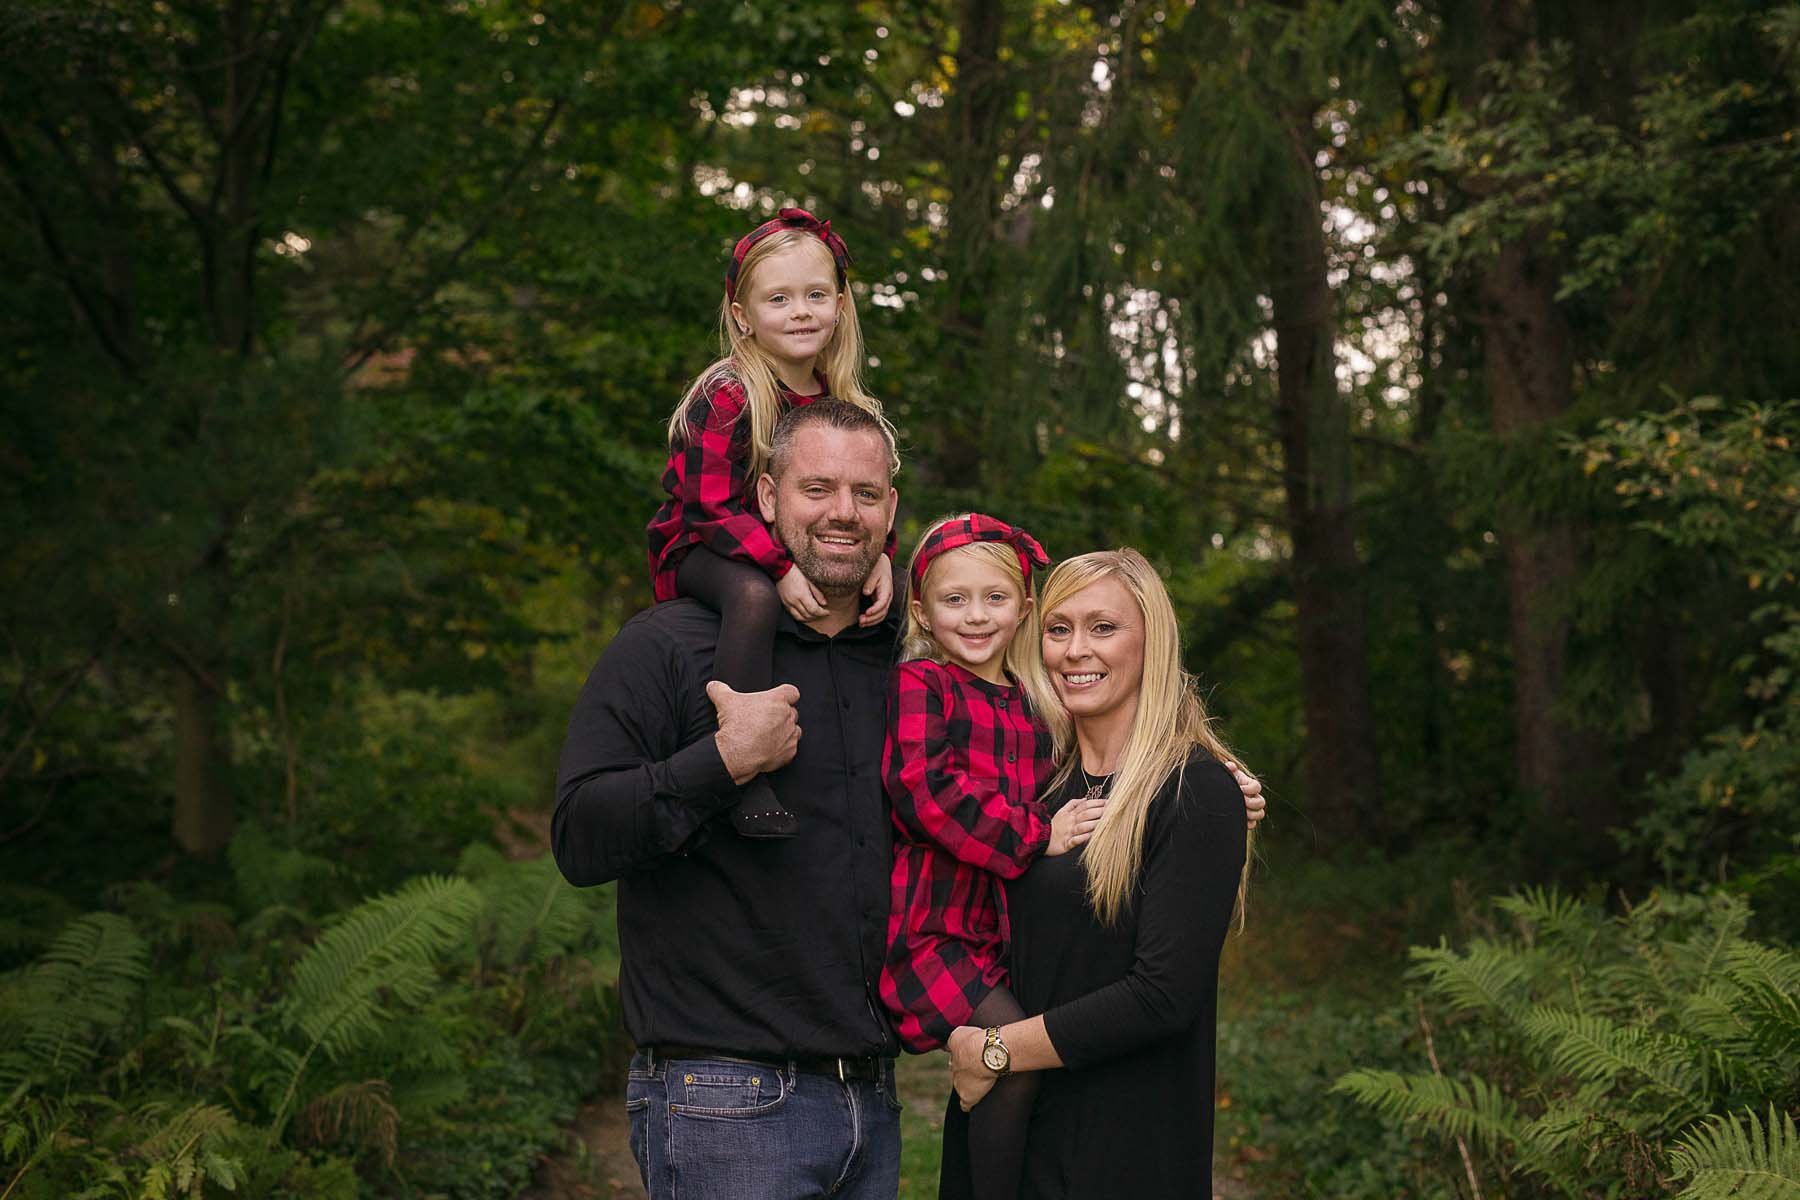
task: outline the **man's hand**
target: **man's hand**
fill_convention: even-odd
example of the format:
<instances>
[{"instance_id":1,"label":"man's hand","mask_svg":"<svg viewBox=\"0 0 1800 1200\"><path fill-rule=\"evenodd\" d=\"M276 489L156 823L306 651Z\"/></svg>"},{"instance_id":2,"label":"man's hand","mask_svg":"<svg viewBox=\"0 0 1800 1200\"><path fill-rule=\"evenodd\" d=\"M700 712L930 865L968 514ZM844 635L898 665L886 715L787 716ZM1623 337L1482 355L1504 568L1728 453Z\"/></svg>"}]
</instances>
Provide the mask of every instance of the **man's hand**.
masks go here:
<instances>
[{"instance_id":1,"label":"man's hand","mask_svg":"<svg viewBox=\"0 0 1800 1200\"><path fill-rule=\"evenodd\" d=\"M1050 842L1045 852L1046 856L1059 856L1088 841L1098 824L1107 802L1107 796L1086 797L1071 799L1052 817Z\"/></svg>"},{"instance_id":2,"label":"man's hand","mask_svg":"<svg viewBox=\"0 0 1800 1200\"><path fill-rule=\"evenodd\" d=\"M951 1061L952 1082L962 1108L966 1113L987 1094L999 1078L982 1063L981 1054L985 1041L985 1031L975 1026L958 1026L950 1035L947 1045Z\"/></svg>"},{"instance_id":3,"label":"man's hand","mask_svg":"<svg viewBox=\"0 0 1800 1200\"><path fill-rule=\"evenodd\" d=\"M862 593L872 598L869 607L859 616L859 625L866 626L875 625L884 619L892 602L894 591L892 559L882 553L862 586Z\"/></svg>"},{"instance_id":4,"label":"man's hand","mask_svg":"<svg viewBox=\"0 0 1800 1200\"><path fill-rule=\"evenodd\" d=\"M776 590L783 605L796 621L806 623L826 615L828 608L824 597L798 567L794 565L776 583Z\"/></svg>"},{"instance_id":5,"label":"man's hand","mask_svg":"<svg viewBox=\"0 0 1800 1200\"><path fill-rule=\"evenodd\" d=\"M1265 816L1266 802L1262 796L1262 786L1259 780L1245 772L1236 762L1228 760L1222 763L1234 777L1245 799L1247 827L1253 829Z\"/></svg>"},{"instance_id":6,"label":"man's hand","mask_svg":"<svg viewBox=\"0 0 1800 1200\"><path fill-rule=\"evenodd\" d=\"M717 680L707 683L706 694L715 707L720 728L714 738L721 758L735 783L742 784L760 774L777 769L794 759L801 734L795 707L800 693L788 683L763 692L739 693Z\"/></svg>"}]
</instances>

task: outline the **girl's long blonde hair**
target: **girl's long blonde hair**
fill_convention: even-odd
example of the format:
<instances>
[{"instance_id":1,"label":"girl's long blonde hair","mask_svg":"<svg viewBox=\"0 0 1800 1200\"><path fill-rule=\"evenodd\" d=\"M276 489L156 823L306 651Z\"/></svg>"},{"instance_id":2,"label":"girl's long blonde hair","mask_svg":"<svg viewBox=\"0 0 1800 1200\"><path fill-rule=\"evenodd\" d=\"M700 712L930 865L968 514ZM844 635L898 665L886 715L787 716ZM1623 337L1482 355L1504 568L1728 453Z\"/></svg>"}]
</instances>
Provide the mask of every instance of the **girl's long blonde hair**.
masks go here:
<instances>
[{"instance_id":1,"label":"girl's long blonde hair","mask_svg":"<svg viewBox=\"0 0 1800 1200\"><path fill-rule=\"evenodd\" d=\"M667 437L671 453L687 445L692 409L723 381L736 380L745 390L750 434L749 480L756 480L770 460L772 431L781 411L779 379L773 361L752 336L741 332L731 312L732 298L728 294L722 299L720 313L721 356L693 380L668 422ZM815 363L824 375L829 394L882 417L881 404L865 390L861 374L866 357L854 299L846 280L842 288L838 321L832 337ZM800 229L785 229L769 235L752 245L739 268L735 293L747 296L753 288L758 268L772 256L798 244L813 247L837 273L830 251L815 233Z\"/></svg>"},{"instance_id":2,"label":"girl's long blonde hair","mask_svg":"<svg viewBox=\"0 0 1800 1200\"><path fill-rule=\"evenodd\" d=\"M1221 763L1237 757L1216 733L1193 678L1182 668L1178 623L1165 586L1150 564L1133 548L1088 553L1061 562L1043 585L1042 612L1051 613L1080 591L1105 578L1117 578L1133 596L1144 620L1144 667L1131 731L1117 764L1108 805L1084 852L1088 902L1103 924L1112 924L1125 911L1142 867L1144 842L1150 806L1172 773L1182 773L1191 752L1197 745ZM1060 767L1051 787L1063 786L1080 761L1072 724L1061 705L1062 721L1052 723ZM1237 913L1242 927L1253 833L1247 830L1245 866L1238 882Z\"/></svg>"},{"instance_id":3,"label":"girl's long blonde hair","mask_svg":"<svg viewBox=\"0 0 1800 1200\"><path fill-rule=\"evenodd\" d=\"M938 564L950 554L966 553L1005 572L1018 587L1023 600L1031 601L1003 655L1003 666L1023 690L1034 714L1046 719L1051 712L1067 723L1043 662L1036 586L1022 574L1018 553L1009 543L977 542L957 547L934 558L919 589L922 594ZM942 663L947 659L942 647L920 623L915 603L922 603L923 594L909 596L900 657L902 661L926 658ZM909 560L908 578L922 548L932 533L947 523L966 519L972 514L962 513L939 518L924 529Z\"/></svg>"}]
</instances>

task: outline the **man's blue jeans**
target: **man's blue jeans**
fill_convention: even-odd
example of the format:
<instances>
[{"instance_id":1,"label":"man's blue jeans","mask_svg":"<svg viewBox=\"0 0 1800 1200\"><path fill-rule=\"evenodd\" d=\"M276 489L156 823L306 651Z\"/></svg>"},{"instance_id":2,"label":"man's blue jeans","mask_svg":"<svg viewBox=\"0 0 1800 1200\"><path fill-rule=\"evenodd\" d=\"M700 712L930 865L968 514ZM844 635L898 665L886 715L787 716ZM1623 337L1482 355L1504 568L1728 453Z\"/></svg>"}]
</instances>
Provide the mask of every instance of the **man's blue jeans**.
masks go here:
<instances>
[{"instance_id":1,"label":"man's blue jeans","mask_svg":"<svg viewBox=\"0 0 1800 1200\"><path fill-rule=\"evenodd\" d=\"M640 1049L629 1066L626 1097L631 1146L651 1200L789 1200L801 1197L847 1197L859 1200L893 1200L897 1193L900 1155L899 1112L891 1062L876 1080L847 1080L797 1071L791 1066L728 1058L654 1058Z\"/></svg>"}]
</instances>

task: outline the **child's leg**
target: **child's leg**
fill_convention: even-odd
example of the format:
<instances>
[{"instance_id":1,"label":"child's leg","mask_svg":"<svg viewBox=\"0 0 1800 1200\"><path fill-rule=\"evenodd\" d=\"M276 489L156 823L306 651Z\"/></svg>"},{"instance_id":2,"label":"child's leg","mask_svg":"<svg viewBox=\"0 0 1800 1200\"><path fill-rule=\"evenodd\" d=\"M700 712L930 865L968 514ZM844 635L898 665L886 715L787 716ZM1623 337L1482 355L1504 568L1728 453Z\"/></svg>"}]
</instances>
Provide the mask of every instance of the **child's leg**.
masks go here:
<instances>
[{"instance_id":1,"label":"child's leg","mask_svg":"<svg viewBox=\"0 0 1800 1200\"><path fill-rule=\"evenodd\" d=\"M1016 1200L1022 1175L1028 1125L1038 1085L1038 1072L1022 1072L1002 1077L969 1114L969 1143L971 1172L976 1200ZM1003 1025L1023 1019L1026 1015L1005 987L997 987L976 1007L970 1023L982 1027Z\"/></svg>"},{"instance_id":2,"label":"child's leg","mask_svg":"<svg viewBox=\"0 0 1800 1200\"><path fill-rule=\"evenodd\" d=\"M781 605L772 579L755 566L723 557L698 544L685 553L676 577L678 592L701 601L720 615L721 620L713 676L739 692L764 691L770 687L773 640Z\"/></svg>"},{"instance_id":3,"label":"child's leg","mask_svg":"<svg viewBox=\"0 0 1800 1200\"><path fill-rule=\"evenodd\" d=\"M756 566L722 557L702 545L686 551L676 577L678 592L701 601L720 615L720 625L712 675L738 692L764 691L771 687L773 640L781 605L773 581ZM746 837L790 837L797 831L797 818L780 804L766 780L760 776L746 784L730 815L735 829Z\"/></svg>"}]
</instances>

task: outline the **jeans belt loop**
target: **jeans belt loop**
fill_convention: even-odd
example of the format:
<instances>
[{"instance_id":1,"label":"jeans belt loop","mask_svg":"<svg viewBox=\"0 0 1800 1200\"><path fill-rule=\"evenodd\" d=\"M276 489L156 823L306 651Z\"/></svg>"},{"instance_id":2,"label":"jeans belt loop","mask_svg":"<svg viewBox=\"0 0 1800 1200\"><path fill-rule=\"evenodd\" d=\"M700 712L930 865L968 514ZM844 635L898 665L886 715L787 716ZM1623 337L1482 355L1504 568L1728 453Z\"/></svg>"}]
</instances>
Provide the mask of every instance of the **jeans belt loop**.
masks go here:
<instances>
[{"instance_id":1,"label":"jeans belt loop","mask_svg":"<svg viewBox=\"0 0 1800 1200\"><path fill-rule=\"evenodd\" d=\"M844 1060L840 1057L836 1059L837 1065L837 1071L840 1084L847 1084L847 1082L844 1065Z\"/></svg>"}]
</instances>

